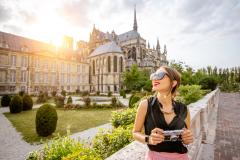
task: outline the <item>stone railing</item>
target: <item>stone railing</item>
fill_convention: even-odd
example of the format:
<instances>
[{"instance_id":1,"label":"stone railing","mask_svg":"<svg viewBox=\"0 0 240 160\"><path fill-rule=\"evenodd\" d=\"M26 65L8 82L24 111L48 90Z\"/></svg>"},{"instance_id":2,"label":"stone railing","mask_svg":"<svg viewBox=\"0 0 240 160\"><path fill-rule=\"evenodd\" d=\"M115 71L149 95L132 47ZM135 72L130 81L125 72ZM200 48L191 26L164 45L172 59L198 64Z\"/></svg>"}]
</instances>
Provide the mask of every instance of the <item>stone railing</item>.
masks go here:
<instances>
[{"instance_id":1,"label":"stone railing","mask_svg":"<svg viewBox=\"0 0 240 160\"><path fill-rule=\"evenodd\" d=\"M216 89L203 97L203 98L194 103L189 104L188 106L190 111L191 119L191 129L194 135L194 142L190 145L189 146L189 150L188 155L190 159L191 160L193 160L197 159L199 151L200 151L201 145L205 141L208 134L208 125L210 121L212 114L217 111L218 104L219 98L219 93L220 93L219 89ZM145 154L148 149L147 145L141 143L137 141L133 142L117 152L111 156L106 159L109 160L144 160L145 156Z\"/></svg>"}]
</instances>

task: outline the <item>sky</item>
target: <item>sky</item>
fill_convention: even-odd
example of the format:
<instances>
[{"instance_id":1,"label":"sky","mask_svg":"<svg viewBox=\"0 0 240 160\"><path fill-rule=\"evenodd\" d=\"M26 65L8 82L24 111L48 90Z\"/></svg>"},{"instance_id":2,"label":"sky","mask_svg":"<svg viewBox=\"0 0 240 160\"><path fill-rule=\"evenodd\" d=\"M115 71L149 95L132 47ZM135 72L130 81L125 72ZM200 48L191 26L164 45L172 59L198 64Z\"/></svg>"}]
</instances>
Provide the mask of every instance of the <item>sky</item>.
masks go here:
<instances>
[{"instance_id":1,"label":"sky","mask_svg":"<svg viewBox=\"0 0 240 160\"><path fill-rule=\"evenodd\" d=\"M104 32L110 32L114 30L116 34L120 34L129 31L133 29L133 16L134 5L136 5L138 29L140 35L150 43L151 47L156 46L157 38L159 38L161 50L166 43L168 52L167 59L170 60L181 61L190 66L196 69L208 66L229 67L240 66L240 0L113 0L31 0L0 0L0 30L6 32L26 37L59 45L64 35L72 36L75 42L79 40L88 41L90 33L95 23L96 28Z\"/></svg>"}]
</instances>

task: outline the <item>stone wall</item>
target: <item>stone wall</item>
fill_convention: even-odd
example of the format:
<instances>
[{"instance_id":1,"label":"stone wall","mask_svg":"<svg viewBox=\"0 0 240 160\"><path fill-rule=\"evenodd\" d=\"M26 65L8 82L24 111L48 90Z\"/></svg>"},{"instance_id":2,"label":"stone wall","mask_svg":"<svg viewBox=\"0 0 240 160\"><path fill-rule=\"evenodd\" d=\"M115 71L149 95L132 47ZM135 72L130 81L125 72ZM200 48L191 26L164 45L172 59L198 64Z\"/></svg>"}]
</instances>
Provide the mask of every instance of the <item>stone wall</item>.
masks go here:
<instances>
[{"instance_id":1,"label":"stone wall","mask_svg":"<svg viewBox=\"0 0 240 160\"><path fill-rule=\"evenodd\" d=\"M194 135L194 142L190 145L189 146L189 151L188 153L190 160L194 160L197 159L199 151L201 147L201 144L205 141L208 134L208 124L212 114L217 111L219 96L220 90L216 89L203 97L203 98L196 102L188 105L190 111L191 119L191 129ZM125 147L111 156L106 159L109 160L144 160L145 156L145 152L148 150L147 145L141 143L137 141L135 141Z\"/></svg>"}]
</instances>

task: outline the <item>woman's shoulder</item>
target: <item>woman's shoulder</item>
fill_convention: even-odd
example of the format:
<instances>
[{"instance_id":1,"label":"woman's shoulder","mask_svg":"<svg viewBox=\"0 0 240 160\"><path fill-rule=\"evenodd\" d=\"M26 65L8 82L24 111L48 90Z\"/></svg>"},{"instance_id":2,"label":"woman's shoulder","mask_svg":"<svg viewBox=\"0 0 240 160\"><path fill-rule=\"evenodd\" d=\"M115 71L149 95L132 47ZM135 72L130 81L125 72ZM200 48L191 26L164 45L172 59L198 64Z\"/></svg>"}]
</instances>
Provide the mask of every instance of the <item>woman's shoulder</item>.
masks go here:
<instances>
[{"instance_id":1,"label":"woman's shoulder","mask_svg":"<svg viewBox=\"0 0 240 160\"><path fill-rule=\"evenodd\" d=\"M177 108L180 112L181 113L187 114L186 113L188 112L188 108L187 105L179 101L176 101L174 100L175 103Z\"/></svg>"}]
</instances>

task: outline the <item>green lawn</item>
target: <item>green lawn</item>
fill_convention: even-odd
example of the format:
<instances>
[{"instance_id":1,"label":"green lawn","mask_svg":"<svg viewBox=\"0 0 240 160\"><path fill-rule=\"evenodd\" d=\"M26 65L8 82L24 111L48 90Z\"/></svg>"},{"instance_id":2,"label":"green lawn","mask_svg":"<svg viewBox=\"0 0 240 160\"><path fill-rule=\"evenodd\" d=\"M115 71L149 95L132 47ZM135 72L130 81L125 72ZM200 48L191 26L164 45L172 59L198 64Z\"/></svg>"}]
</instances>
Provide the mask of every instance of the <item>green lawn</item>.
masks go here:
<instances>
[{"instance_id":1,"label":"green lawn","mask_svg":"<svg viewBox=\"0 0 240 160\"><path fill-rule=\"evenodd\" d=\"M36 109L29 111L24 111L18 114L4 113L6 117L10 120L15 128L23 135L23 139L28 142L31 143L39 142L47 140L55 136L59 133L61 135L66 135L68 128L72 134L78 132L103 124L110 122L111 112L112 111L117 110L115 109L91 109L71 110L67 110L57 109L58 119L57 126L56 130L53 135L46 138L40 137L37 134L35 130L35 123Z\"/></svg>"}]
</instances>

